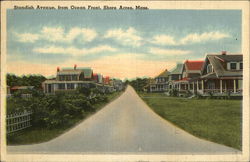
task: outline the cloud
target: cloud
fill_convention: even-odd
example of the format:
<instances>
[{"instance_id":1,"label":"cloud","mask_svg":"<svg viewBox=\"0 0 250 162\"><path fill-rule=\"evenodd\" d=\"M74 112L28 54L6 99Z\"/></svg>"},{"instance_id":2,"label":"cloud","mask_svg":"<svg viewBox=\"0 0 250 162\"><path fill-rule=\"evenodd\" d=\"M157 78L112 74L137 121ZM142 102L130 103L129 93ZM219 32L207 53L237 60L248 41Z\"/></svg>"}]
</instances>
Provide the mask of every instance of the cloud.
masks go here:
<instances>
[{"instance_id":1,"label":"cloud","mask_svg":"<svg viewBox=\"0 0 250 162\"><path fill-rule=\"evenodd\" d=\"M15 34L18 39L16 39L20 42L34 43L36 41L40 38L39 34L24 33L23 34L15 33Z\"/></svg>"},{"instance_id":2,"label":"cloud","mask_svg":"<svg viewBox=\"0 0 250 162\"><path fill-rule=\"evenodd\" d=\"M213 31L209 32L205 32L200 34L196 33L192 33L187 35L186 36L181 38L178 40L176 40L173 36L165 35L158 35L154 36L150 42L154 44L161 45L177 46L178 45L185 45L199 43L203 43L205 42L218 40L230 37L230 35L229 34L217 31Z\"/></svg>"},{"instance_id":3,"label":"cloud","mask_svg":"<svg viewBox=\"0 0 250 162\"><path fill-rule=\"evenodd\" d=\"M165 45L176 45L176 43L174 39L174 37L167 35L158 35L154 36L152 41L150 42L154 44Z\"/></svg>"},{"instance_id":4,"label":"cloud","mask_svg":"<svg viewBox=\"0 0 250 162\"><path fill-rule=\"evenodd\" d=\"M139 32L134 29L134 28L131 27L126 30L120 29L122 28L116 29L108 30L104 36L104 38L111 38L119 42L124 45L138 46L142 46L141 45L142 38L137 34Z\"/></svg>"},{"instance_id":5,"label":"cloud","mask_svg":"<svg viewBox=\"0 0 250 162\"><path fill-rule=\"evenodd\" d=\"M78 38L82 41L85 42L90 42L94 40L97 36L98 34L94 29L84 28L75 27L71 28L68 32L65 32L64 28L60 27L48 27L44 26L40 32L38 32L38 34L29 33L19 34L17 33L16 35L18 39L19 42L33 43L38 40L45 40L51 42L59 42L70 43L74 40Z\"/></svg>"},{"instance_id":6,"label":"cloud","mask_svg":"<svg viewBox=\"0 0 250 162\"><path fill-rule=\"evenodd\" d=\"M103 52L113 52L117 51L117 49L109 46L107 45L102 45L100 46L99 46L91 48L83 48L81 49L73 47L68 47L52 46L45 47L39 48L35 48L34 47L33 52L44 54L68 54L76 56L79 55L85 55L98 53Z\"/></svg>"},{"instance_id":7,"label":"cloud","mask_svg":"<svg viewBox=\"0 0 250 162\"><path fill-rule=\"evenodd\" d=\"M56 75L56 66L63 67L73 67L75 63L80 67L91 67L95 73L100 73L105 76L115 77L120 79L131 78L141 77L145 76L154 77L165 69L170 69L174 67L176 63L175 61L157 60L143 60L139 57L143 54L134 53L120 53L110 56L105 56L101 59L88 61L79 61L72 58L64 62L53 64L47 64L47 62L41 62L37 63L33 62L27 62L26 60L20 61L14 61L7 64L7 69L9 73L14 73L18 75L27 74L41 74L47 76Z\"/></svg>"},{"instance_id":8,"label":"cloud","mask_svg":"<svg viewBox=\"0 0 250 162\"><path fill-rule=\"evenodd\" d=\"M174 49L170 49L154 48L153 47L149 49L149 51L151 54L160 55L168 56L173 55L186 55L191 53L191 51L184 50Z\"/></svg>"},{"instance_id":9,"label":"cloud","mask_svg":"<svg viewBox=\"0 0 250 162\"><path fill-rule=\"evenodd\" d=\"M206 32L201 34L193 33L188 35L180 40L180 44L184 44L185 46L185 44L200 43L210 41L217 40L230 37L230 35L228 34L217 31L212 31L214 32Z\"/></svg>"}]
</instances>

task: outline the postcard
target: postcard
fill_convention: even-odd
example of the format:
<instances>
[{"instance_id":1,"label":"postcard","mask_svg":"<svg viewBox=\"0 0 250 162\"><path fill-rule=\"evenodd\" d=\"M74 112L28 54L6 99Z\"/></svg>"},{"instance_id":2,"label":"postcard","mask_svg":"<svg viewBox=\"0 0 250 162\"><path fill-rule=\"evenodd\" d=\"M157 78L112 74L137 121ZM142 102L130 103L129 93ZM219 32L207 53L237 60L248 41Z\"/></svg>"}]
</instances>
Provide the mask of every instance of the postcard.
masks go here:
<instances>
[{"instance_id":1,"label":"postcard","mask_svg":"<svg viewBox=\"0 0 250 162\"><path fill-rule=\"evenodd\" d=\"M146 161L249 161L249 2L215 1L55 1L3 1L1 7L1 161Z\"/></svg>"}]
</instances>

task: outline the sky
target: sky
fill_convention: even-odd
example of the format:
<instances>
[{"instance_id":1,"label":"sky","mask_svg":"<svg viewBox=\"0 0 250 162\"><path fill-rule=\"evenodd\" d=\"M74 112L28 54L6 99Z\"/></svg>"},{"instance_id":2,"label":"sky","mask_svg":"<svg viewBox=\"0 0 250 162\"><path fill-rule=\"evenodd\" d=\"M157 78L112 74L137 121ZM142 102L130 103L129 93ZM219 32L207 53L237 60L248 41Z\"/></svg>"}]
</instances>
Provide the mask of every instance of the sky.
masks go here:
<instances>
[{"instance_id":1,"label":"sky","mask_svg":"<svg viewBox=\"0 0 250 162\"><path fill-rule=\"evenodd\" d=\"M181 63L187 60L204 60L206 53L219 53L224 50L230 53L241 53L241 10L123 10L49 10L15 10L11 9L7 11L7 72L18 75L29 74L40 74L48 77L56 74L56 67L72 67L76 64L79 67L91 67L95 73L100 73L107 76L123 79L127 78L144 77L154 77L166 69L170 70L174 68L177 63Z\"/></svg>"}]
</instances>

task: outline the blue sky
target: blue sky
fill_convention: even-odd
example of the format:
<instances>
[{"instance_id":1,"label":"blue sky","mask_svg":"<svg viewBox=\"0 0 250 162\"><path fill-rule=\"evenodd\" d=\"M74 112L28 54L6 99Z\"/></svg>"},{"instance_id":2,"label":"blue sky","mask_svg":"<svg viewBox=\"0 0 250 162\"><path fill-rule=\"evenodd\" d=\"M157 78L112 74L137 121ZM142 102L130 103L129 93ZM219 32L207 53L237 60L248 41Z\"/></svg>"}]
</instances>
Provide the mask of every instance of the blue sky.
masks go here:
<instances>
[{"instance_id":1,"label":"blue sky","mask_svg":"<svg viewBox=\"0 0 250 162\"><path fill-rule=\"evenodd\" d=\"M206 53L217 53L223 50L233 53L241 53L241 10L141 10L112 11L102 10L66 10L62 11L58 10L40 10L8 10L7 15L7 71L13 73L20 75L25 74L42 74L48 76L55 74L55 67L73 66L74 64L85 67L92 67L95 72L102 73L113 77L128 78L147 76L152 77L166 68L169 70L175 66L176 62L182 62L187 59L193 60L198 59L203 59Z\"/></svg>"}]
</instances>

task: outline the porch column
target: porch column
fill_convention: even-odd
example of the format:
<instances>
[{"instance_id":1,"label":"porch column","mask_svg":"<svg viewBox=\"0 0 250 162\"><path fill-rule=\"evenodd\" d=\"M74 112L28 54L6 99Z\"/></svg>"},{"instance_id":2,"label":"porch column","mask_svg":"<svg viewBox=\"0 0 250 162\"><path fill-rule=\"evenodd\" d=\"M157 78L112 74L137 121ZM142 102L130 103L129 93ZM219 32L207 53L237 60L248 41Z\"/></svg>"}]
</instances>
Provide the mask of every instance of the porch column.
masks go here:
<instances>
[{"instance_id":1,"label":"porch column","mask_svg":"<svg viewBox=\"0 0 250 162\"><path fill-rule=\"evenodd\" d=\"M222 80L220 80L220 93L222 93Z\"/></svg>"},{"instance_id":2,"label":"porch column","mask_svg":"<svg viewBox=\"0 0 250 162\"><path fill-rule=\"evenodd\" d=\"M188 90L190 90L190 84L188 82Z\"/></svg>"},{"instance_id":3,"label":"porch column","mask_svg":"<svg viewBox=\"0 0 250 162\"><path fill-rule=\"evenodd\" d=\"M197 92L199 89L199 81L197 79Z\"/></svg>"},{"instance_id":4,"label":"porch column","mask_svg":"<svg viewBox=\"0 0 250 162\"><path fill-rule=\"evenodd\" d=\"M195 83L193 81L193 94L195 91Z\"/></svg>"},{"instance_id":5,"label":"porch column","mask_svg":"<svg viewBox=\"0 0 250 162\"><path fill-rule=\"evenodd\" d=\"M203 79L201 83L203 84L201 84L202 88L201 86L202 90L202 94L204 91L204 81Z\"/></svg>"},{"instance_id":6,"label":"porch column","mask_svg":"<svg viewBox=\"0 0 250 162\"><path fill-rule=\"evenodd\" d=\"M65 82L65 90L67 90L67 84Z\"/></svg>"},{"instance_id":7,"label":"porch column","mask_svg":"<svg viewBox=\"0 0 250 162\"><path fill-rule=\"evenodd\" d=\"M234 93L236 93L236 80L234 78Z\"/></svg>"},{"instance_id":8,"label":"porch column","mask_svg":"<svg viewBox=\"0 0 250 162\"><path fill-rule=\"evenodd\" d=\"M182 83L178 84L179 88L179 92L181 89L181 84Z\"/></svg>"}]
</instances>

